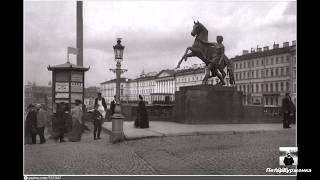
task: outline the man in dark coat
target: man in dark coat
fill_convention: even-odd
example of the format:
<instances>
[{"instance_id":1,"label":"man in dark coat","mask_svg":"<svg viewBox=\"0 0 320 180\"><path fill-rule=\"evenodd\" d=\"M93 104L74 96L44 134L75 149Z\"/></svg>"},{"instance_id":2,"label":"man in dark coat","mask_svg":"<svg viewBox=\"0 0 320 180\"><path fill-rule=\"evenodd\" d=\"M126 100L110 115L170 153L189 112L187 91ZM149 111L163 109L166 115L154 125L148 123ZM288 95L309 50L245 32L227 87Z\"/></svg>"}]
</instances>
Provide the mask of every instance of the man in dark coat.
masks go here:
<instances>
[{"instance_id":1,"label":"man in dark coat","mask_svg":"<svg viewBox=\"0 0 320 180\"><path fill-rule=\"evenodd\" d=\"M65 142L66 142L64 139L64 134L68 132L68 128L67 126L72 122L70 114L68 113L69 109L69 107L66 103L65 105L62 101L62 103L57 104L57 111L54 116L54 130L57 134L56 138L55 136L55 141L57 142L59 138L60 143ZM70 126L69 129L71 129Z\"/></svg>"},{"instance_id":2,"label":"man in dark coat","mask_svg":"<svg viewBox=\"0 0 320 180\"><path fill-rule=\"evenodd\" d=\"M30 110L27 115L26 120L26 134L29 134L30 135L32 140L32 144L36 144L37 127L37 112L34 106L35 105L30 105Z\"/></svg>"},{"instance_id":3,"label":"man in dark coat","mask_svg":"<svg viewBox=\"0 0 320 180\"><path fill-rule=\"evenodd\" d=\"M105 111L107 110L107 106L104 98L103 98L101 93L100 92L96 94L99 96L95 99L95 104L93 105L98 107L99 103L100 102L101 102L103 107Z\"/></svg>"},{"instance_id":4,"label":"man in dark coat","mask_svg":"<svg viewBox=\"0 0 320 180\"><path fill-rule=\"evenodd\" d=\"M293 106L294 106L289 95L289 93L286 93L286 95L283 99L282 101L282 105L283 121L283 128L290 128L290 116L293 112Z\"/></svg>"},{"instance_id":5,"label":"man in dark coat","mask_svg":"<svg viewBox=\"0 0 320 180\"><path fill-rule=\"evenodd\" d=\"M115 98L111 101L110 106L110 116L112 116L115 112L116 96L113 97Z\"/></svg>"}]
</instances>

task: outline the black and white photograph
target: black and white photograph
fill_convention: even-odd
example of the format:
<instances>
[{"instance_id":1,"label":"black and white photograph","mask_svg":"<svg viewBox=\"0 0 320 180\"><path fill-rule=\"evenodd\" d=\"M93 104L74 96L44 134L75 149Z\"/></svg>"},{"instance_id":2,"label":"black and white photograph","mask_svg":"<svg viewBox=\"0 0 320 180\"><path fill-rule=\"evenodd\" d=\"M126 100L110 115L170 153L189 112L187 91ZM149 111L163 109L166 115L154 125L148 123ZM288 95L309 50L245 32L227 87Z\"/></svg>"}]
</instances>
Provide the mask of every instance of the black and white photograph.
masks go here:
<instances>
[{"instance_id":1,"label":"black and white photograph","mask_svg":"<svg viewBox=\"0 0 320 180\"><path fill-rule=\"evenodd\" d=\"M266 170L289 166L297 169L297 127L299 123L297 119L297 4L295 0L272 1L260 0L249 1L235 0L151 0L82 0L23 0L23 6L23 94L23 168L25 178L40 176L89 176L93 178L100 176L126 175L149 176L171 175L184 176L220 176L233 175L296 176L296 174Z\"/></svg>"}]
</instances>

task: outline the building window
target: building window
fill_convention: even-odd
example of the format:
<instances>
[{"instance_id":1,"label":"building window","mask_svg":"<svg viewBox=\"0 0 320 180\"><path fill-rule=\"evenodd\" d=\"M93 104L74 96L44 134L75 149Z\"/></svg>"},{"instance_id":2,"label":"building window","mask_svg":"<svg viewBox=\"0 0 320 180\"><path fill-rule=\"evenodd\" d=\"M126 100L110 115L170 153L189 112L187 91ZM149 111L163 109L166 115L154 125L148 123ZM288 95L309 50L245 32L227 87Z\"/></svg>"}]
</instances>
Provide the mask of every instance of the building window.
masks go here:
<instances>
[{"instance_id":1,"label":"building window","mask_svg":"<svg viewBox=\"0 0 320 180\"><path fill-rule=\"evenodd\" d=\"M286 91L289 91L290 87L289 89L289 82L287 80L286 85Z\"/></svg>"},{"instance_id":2,"label":"building window","mask_svg":"<svg viewBox=\"0 0 320 180\"><path fill-rule=\"evenodd\" d=\"M283 88L284 85L282 81L280 84L281 92L285 91L284 90L284 86Z\"/></svg>"},{"instance_id":3,"label":"building window","mask_svg":"<svg viewBox=\"0 0 320 180\"><path fill-rule=\"evenodd\" d=\"M265 91L268 92L268 84L265 84Z\"/></svg>"},{"instance_id":4,"label":"building window","mask_svg":"<svg viewBox=\"0 0 320 180\"><path fill-rule=\"evenodd\" d=\"M286 67L286 75L290 75L289 68L290 67Z\"/></svg>"},{"instance_id":5,"label":"building window","mask_svg":"<svg viewBox=\"0 0 320 180\"><path fill-rule=\"evenodd\" d=\"M274 59L272 57L271 59L271 65L275 64L274 63Z\"/></svg>"},{"instance_id":6,"label":"building window","mask_svg":"<svg viewBox=\"0 0 320 180\"><path fill-rule=\"evenodd\" d=\"M272 78L274 76L273 69L270 69L270 72Z\"/></svg>"},{"instance_id":7,"label":"building window","mask_svg":"<svg viewBox=\"0 0 320 180\"><path fill-rule=\"evenodd\" d=\"M260 85L256 84L256 88L255 92L259 92L259 86Z\"/></svg>"},{"instance_id":8,"label":"building window","mask_svg":"<svg viewBox=\"0 0 320 180\"><path fill-rule=\"evenodd\" d=\"M296 93L297 87L295 83L294 86L294 93Z\"/></svg>"},{"instance_id":9,"label":"building window","mask_svg":"<svg viewBox=\"0 0 320 180\"><path fill-rule=\"evenodd\" d=\"M279 64L279 59L280 58L276 57L276 64Z\"/></svg>"},{"instance_id":10,"label":"building window","mask_svg":"<svg viewBox=\"0 0 320 180\"><path fill-rule=\"evenodd\" d=\"M281 56L281 63L284 63L284 58L285 57Z\"/></svg>"},{"instance_id":11,"label":"building window","mask_svg":"<svg viewBox=\"0 0 320 180\"><path fill-rule=\"evenodd\" d=\"M240 64L240 69L242 69L242 62L240 62L240 63L239 66Z\"/></svg>"},{"instance_id":12,"label":"building window","mask_svg":"<svg viewBox=\"0 0 320 180\"><path fill-rule=\"evenodd\" d=\"M246 66L246 62L244 62L244 67L243 67L245 70Z\"/></svg>"},{"instance_id":13,"label":"building window","mask_svg":"<svg viewBox=\"0 0 320 180\"><path fill-rule=\"evenodd\" d=\"M275 91L278 92L279 91L278 87L278 83L275 83Z\"/></svg>"},{"instance_id":14,"label":"building window","mask_svg":"<svg viewBox=\"0 0 320 180\"><path fill-rule=\"evenodd\" d=\"M277 77L279 74L279 69L277 67L275 71L275 76Z\"/></svg>"},{"instance_id":15,"label":"building window","mask_svg":"<svg viewBox=\"0 0 320 180\"><path fill-rule=\"evenodd\" d=\"M290 58L289 54L286 58L286 62L289 63L290 59Z\"/></svg>"},{"instance_id":16,"label":"building window","mask_svg":"<svg viewBox=\"0 0 320 180\"><path fill-rule=\"evenodd\" d=\"M273 92L273 84L271 82L270 87L270 92Z\"/></svg>"}]
</instances>

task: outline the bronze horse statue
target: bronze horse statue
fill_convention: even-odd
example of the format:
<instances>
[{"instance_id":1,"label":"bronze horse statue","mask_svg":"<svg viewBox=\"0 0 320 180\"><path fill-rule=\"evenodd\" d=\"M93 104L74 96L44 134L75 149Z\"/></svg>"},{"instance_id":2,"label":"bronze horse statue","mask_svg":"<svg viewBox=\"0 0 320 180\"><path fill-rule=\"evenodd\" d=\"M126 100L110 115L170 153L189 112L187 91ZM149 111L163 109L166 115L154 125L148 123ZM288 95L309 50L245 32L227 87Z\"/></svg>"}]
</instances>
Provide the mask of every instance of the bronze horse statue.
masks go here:
<instances>
[{"instance_id":1,"label":"bronze horse statue","mask_svg":"<svg viewBox=\"0 0 320 180\"><path fill-rule=\"evenodd\" d=\"M185 53L179 62L176 68L179 68L183 60L187 60L188 57L197 57L203 61L206 65L205 77L202 82L203 84L207 84L209 78L217 76L220 80L219 85L226 85L224 80L227 75L224 70L227 66L227 72L230 78L230 84L235 84L232 66L232 64L229 59L225 56L224 52L224 48L222 44L221 45L222 40L222 36L217 36L217 41L220 43L208 42L208 31L205 26L199 22L194 22L193 31L192 29L191 35L195 37L194 43L191 47L187 47ZM188 53L189 49L192 52ZM209 75L211 70L211 76Z\"/></svg>"}]
</instances>

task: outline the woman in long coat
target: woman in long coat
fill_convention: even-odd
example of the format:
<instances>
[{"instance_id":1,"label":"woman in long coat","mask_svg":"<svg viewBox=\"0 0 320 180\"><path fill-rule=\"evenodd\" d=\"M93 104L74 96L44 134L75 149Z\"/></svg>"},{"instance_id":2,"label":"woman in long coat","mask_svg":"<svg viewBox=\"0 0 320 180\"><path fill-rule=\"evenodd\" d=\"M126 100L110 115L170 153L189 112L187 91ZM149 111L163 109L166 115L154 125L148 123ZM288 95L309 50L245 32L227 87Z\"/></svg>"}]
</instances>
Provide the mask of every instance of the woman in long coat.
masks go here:
<instances>
[{"instance_id":1,"label":"woman in long coat","mask_svg":"<svg viewBox=\"0 0 320 180\"><path fill-rule=\"evenodd\" d=\"M82 110L81 101L79 100L75 100L75 105L76 105L73 109L72 107L71 114L73 123L72 128L71 137L70 141L75 142L80 141L81 139L83 129L82 124L83 111Z\"/></svg>"},{"instance_id":2,"label":"woman in long coat","mask_svg":"<svg viewBox=\"0 0 320 180\"><path fill-rule=\"evenodd\" d=\"M134 124L136 128L149 128L149 121L147 111L145 105L145 101L144 103L143 98L140 94L139 97L140 100L138 105L137 114L137 119L136 119Z\"/></svg>"}]
</instances>

